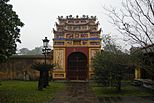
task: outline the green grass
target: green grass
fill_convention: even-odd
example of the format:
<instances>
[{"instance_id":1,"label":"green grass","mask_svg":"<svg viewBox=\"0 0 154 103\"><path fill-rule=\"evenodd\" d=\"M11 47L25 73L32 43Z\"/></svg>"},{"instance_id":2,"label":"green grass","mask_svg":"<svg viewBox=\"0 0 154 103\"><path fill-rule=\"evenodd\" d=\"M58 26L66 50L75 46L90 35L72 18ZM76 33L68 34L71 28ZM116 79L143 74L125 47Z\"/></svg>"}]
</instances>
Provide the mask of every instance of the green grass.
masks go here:
<instances>
[{"instance_id":1,"label":"green grass","mask_svg":"<svg viewBox=\"0 0 154 103\"><path fill-rule=\"evenodd\" d=\"M64 83L61 83L51 82L49 87L48 87L44 89L42 90L44 91L39 91L37 90L37 86L38 82L30 81L1 81L0 90L0 103L44 103L50 101L51 101L54 96L58 91L63 89L64 87Z\"/></svg>"},{"instance_id":2,"label":"green grass","mask_svg":"<svg viewBox=\"0 0 154 103\"><path fill-rule=\"evenodd\" d=\"M130 84L126 84L128 85L123 86L121 92L118 92L116 88L106 87L102 87L92 86L93 91L95 92L96 96L100 97L104 97L117 96L153 96L154 94L153 93L154 91L149 90L144 88L138 87L136 87Z\"/></svg>"}]
</instances>

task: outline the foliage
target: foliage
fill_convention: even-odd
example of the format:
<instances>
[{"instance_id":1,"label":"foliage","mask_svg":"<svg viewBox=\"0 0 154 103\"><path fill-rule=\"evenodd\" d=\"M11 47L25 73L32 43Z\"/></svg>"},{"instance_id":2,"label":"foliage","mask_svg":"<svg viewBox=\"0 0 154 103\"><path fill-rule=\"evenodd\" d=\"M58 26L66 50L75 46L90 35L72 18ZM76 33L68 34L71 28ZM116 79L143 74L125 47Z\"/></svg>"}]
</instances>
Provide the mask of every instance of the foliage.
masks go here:
<instances>
[{"instance_id":1,"label":"foliage","mask_svg":"<svg viewBox=\"0 0 154 103\"><path fill-rule=\"evenodd\" d=\"M95 74L94 75L94 79L95 79L97 83L100 83L104 85L102 86L109 86L109 69L102 69L104 68L108 68L106 66L109 64L104 65L105 60L106 62L107 57L108 53L106 52L105 51L103 56L102 53L98 53L95 57L93 61L94 72ZM105 55L106 53L107 55Z\"/></svg>"},{"instance_id":2,"label":"foliage","mask_svg":"<svg viewBox=\"0 0 154 103\"><path fill-rule=\"evenodd\" d=\"M40 71L40 75L38 85L38 90L41 90L42 91L44 87L45 89L48 85L49 87L49 70L52 70L55 65L53 64L36 64L38 63L32 65L33 70L34 69Z\"/></svg>"},{"instance_id":3,"label":"foliage","mask_svg":"<svg viewBox=\"0 0 154 103\"><path fill-rule=\"evenodd\" d=\"M144 49L140 48L136 48L135 50L132 49L136 47L133 47L129 50L131 50L130 55L131 61L134 66L140 66L141 70L142 68L142 73L144 70L144 74L146 74L146 78L151 79L153 79L154 77L154 71L153 66L154 68L154 64L153 60L154 62L153 53L149 52L151 53L143 53L142 50ZM143 78L145 78L144 76Z\"/></svg>"},{"instance_id":4,"label":"foliage","mask_svg":"<svg viewBox=\"0 0 154 103\"><path fill-rule=\"evenodd\" d=\"M22 55L41 55L42 53L42 47L35 47L34 49L30 50L27 48L22 48L19 50L19 54Z\"/></svg>"},{"instance_id":5,"label":"foliage","mask_svg":"<svg viewBox=\"0 0 154 103\"><path fill-rule=\"evenodd\" d=\"M50 82L50 86L49 87L44 89L44 91L41 91L41 92L36 89L37 85L37 82L33 81L1 81L3 85L0 86L0 102L3 103L44 103L48 102L52 100L56 93L64 88L64 84L62 83Z\"/></svg>"},{"instance_id":6,"label":"foliage","mask_svg":"<svg viewBox=\"0 0 154 103\"><path fill-rule=\"evenodd\" d=\"M143 64L143 57L144 57L142 52L140 48L135 49L137 50L132 50L133 48L133 46L130 50L130 55L131 61L135 66Z\"/></svg>"},{"instance_id":7,"label":"foliage","mask_svg":"<svg viewBox=\"0 0 154 103\"><path fill-rule=\"evenodd\" d=\"M13 6L10 4L8 4L8 1L10 0L1 0L0 3L0 63L4 61L10 56L13 54L15 54L17 45L16 46L16 42L21 43L20 38L19 40L20 34L20 27L22 27L24 25L20 20L18 17L18 16L15 11L12 10Z\"/></svg>"},{"instance_id":8,"label":"foliage","mask_svg":"<svg viewBox=\"0 0 154 103\"><path fill-rule=\"evenodd\" d=\"M95 57L93 61L94 73L95 73L94 78L96 81L98 83L104 86L111 86L116 87L120 92L121 88L121 82L123 75L127 72L127 68L125 67L128 67L129 63L129 55L125 53L122 52L113 42L110 36L107 36L106 38L105 36L103 41L106 46L103 48L105 48L103 52L97 54Z\"/></svg>"},{"instance_id":9,"label":"foliage","mask_svg":"<svg viewBox=\"0 0 154 103\"><path fill-rule=\"evenodd\" d=\"M124 35L125 39L123 40L128 41L133 45L133 44L137 44L140 45L141 48L144 49L145 53L143 54L148 54L146 57L148 62L148 64L141 65L147 72L153 76L154 74L154 69L153 57L150 56L152 55L149 55L149 52L153 52L152 49L148 50L148 46L152 46L154 43L154 0L124 0L122 3L122 8L119 10L112 8L111 10L107 10L111 19L112 24L116 27L119 32ZM143 56L141 55L140 55L139 59Z\"/></svg>"},{"instance_id":10,"label":"foliage","mask_svg":"<svg viewBox=\"0 0 154 103\"><path fill-rule=\"evenodd\" d=\"M95 57L93 61L94 72L95 73L94 78L96 81L98 83L104 86L110 86L117 87L117 90L121 84L117 84L122 80L122 78L125 72L127 72L126 66L127 67L128 67L126 62L127 62L128 57L127 54L116 54L112 52L106 51L101 52L103 53L98 53Z\"/></svg>"},{"instance_id":11,"label":"foliage","mask_svg":"<svg viewBox=\"0 0 154 103\"><path fill-rule=\"evenodd\" d=\"M22 55L26 55L29 51L29 49L27 48L22 48L19 50L19 54Z\"/></svg>"},{"instance_id":12,"label":"foliage","mask_svg":"<svg viewBox=\"0 0 154 103\"><path fill-rule=\"evenodd\" d=\"M26 54L29 55L38 55L42 54L42 47L34 47L36 48L31 50Z\"/></svg>"}]
</instances>

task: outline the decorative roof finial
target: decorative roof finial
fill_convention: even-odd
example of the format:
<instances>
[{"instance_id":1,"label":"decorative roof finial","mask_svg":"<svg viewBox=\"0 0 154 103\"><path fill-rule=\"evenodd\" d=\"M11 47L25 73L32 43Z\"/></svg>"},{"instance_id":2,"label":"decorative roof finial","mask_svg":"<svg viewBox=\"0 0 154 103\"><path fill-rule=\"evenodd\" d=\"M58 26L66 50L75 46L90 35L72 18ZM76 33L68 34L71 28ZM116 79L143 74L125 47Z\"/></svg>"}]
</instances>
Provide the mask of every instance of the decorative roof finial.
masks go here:
<instances>
[{"instance_id":1,"label":"decorative roof finial","mask_svg":"<svg viewBox=\"0 0 154 103\"><path fill-rule=\"evenodd\" d=\"M88 16L87 14L87 18L90 18Z\"/></svg>"},{"instance_id":2,"label":"decorative roof finial","mask_svg":"<svg viewBox=\"0 0 154 103\"><path fill-rule=\"evenodd\" d=\"M83 19L84 18L87 16L83 15Z\"/></svg>"},{"instance_id":3,"label":"decorative roof finial","mask_svg":"<svg viewBox=\"0 0 154 103\"><path fill-rule=\"evenodd\" d=\"M72 18L72 15L69 15L69 18Z\"/></svg>"}]
</instances>

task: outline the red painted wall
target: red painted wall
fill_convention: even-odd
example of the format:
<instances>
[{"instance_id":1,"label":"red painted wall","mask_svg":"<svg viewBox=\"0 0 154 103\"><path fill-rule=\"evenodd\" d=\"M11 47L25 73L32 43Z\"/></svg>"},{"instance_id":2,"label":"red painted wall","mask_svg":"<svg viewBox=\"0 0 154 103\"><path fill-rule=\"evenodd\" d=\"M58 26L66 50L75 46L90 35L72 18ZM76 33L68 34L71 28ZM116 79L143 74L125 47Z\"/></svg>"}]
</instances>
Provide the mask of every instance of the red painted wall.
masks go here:
<instances>
[{"instance_id":1,"label":"red painted wall","mask_svg":"<svg viewBox=\"0 0 154 103\"><path fill-rule=\"evenodd\" d=\"M76 52L80 52L86 55L88 64L89 64L89 48L87 47L70 47L66 48L66 53L65 51L66 55L65 62L66 60L65 64L66 62L65 66L66 64L66 74L67 72L67 64L68 56L72 53ZM66 77L67 79L67 74Z\"/></svg>"},{"instance_id":2,"label":"red painted wall","mask_svg":"<svg viewBox=\"0 0 154 103\"><path fill-rule=\"evenodd\" d=\"M68 48L66 48L66 57L67 59L69 55L74 52L80 52L86 55L88 59L89 55L88 56L89 52L89 48L85 47L71 47L73 48L70 47Z\"/></svg>"}]
</instances>

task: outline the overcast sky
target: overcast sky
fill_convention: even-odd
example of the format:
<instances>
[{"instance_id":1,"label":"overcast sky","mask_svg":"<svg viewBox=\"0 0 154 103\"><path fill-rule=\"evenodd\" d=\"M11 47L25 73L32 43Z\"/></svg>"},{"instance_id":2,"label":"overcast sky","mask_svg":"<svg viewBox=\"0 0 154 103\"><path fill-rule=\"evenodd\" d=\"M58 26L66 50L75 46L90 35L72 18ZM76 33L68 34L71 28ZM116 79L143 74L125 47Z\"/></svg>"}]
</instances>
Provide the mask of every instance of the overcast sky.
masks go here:
<instances>
[{"instance_id":1,"label":"overcast sky","mask_svg":"<svg viewBox=\"0 0 154 103\"><path fill-rule=\"evenodd\" d=\"M32 49L36 47L42 46L42 40L46 35L50 41L51 46L52 44L52 39L53 37L52 28L55 28L55 22L59 21L57 19L58 16L65 16L70 15L77 16L75 15L83 16L81 15L97 16L99 23L100 21L100 26L98 27L102 28L103 32L103 34L110 33L114 35L117 35L117 33L112 25L107 21L111 20L105 15L105 10L103 9L103 5L104 6L108 8L111 6L116 7L118 8L121 4L121 0L10 0L10 2L13 6L13 8L17 13L22 22L25 24L23 28L21 30L21 39L22 43L18 45L18 49L23 48L27 48Z\"/></svg>"}]
</instances>

